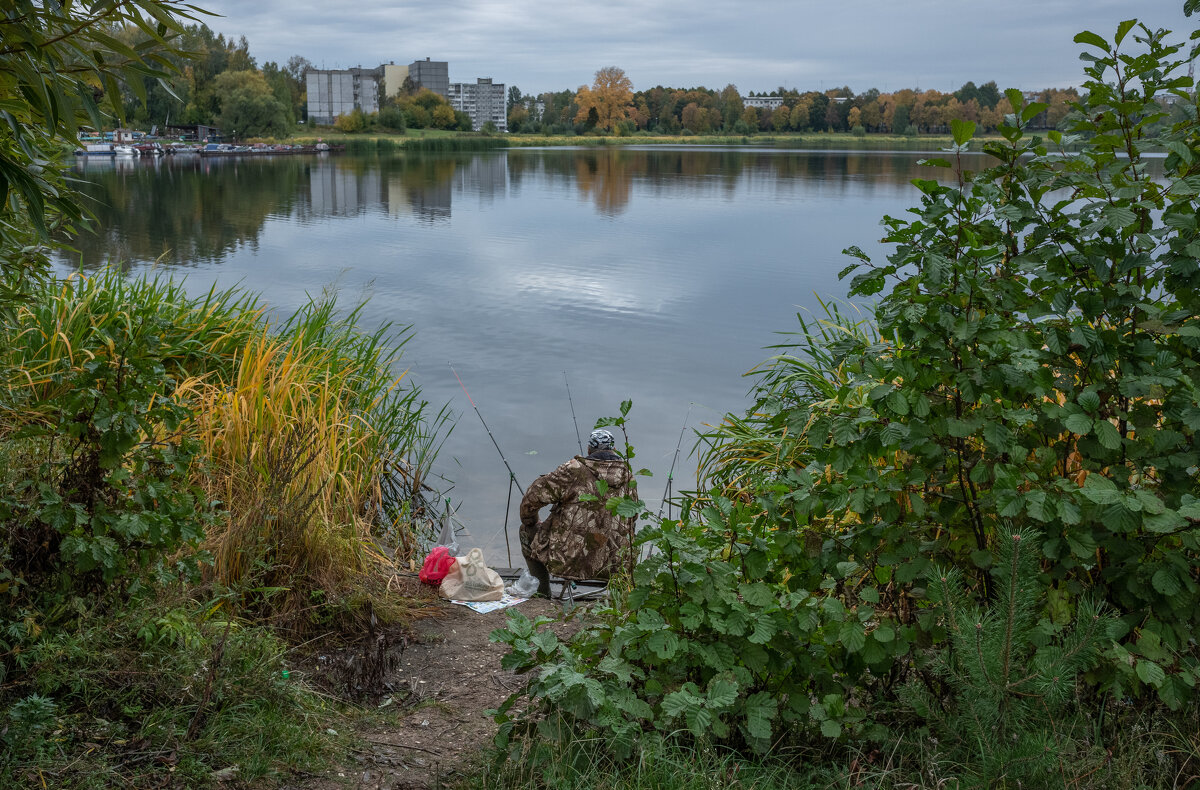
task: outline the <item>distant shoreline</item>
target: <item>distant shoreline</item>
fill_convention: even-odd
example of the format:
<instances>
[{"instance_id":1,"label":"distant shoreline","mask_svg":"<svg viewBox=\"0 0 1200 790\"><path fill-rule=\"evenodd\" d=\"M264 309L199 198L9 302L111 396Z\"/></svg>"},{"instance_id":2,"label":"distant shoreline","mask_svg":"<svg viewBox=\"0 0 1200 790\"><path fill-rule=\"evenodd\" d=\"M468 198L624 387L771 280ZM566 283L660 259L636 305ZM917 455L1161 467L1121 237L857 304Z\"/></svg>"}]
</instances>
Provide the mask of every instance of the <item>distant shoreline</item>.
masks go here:
<instances>
[{"instance_id":1,"label":"distant shoreline","mask_svg":"<svg viewBox=\"0 0 1200 790\"><path fill-rule=\"evenodd\" d=\"M909 136L885 134L858 136L848 132L820 133L787 133L748 135L660 135L636 134L620 136L570 135L485 134L436 130L415 130L402 134L383 132L344 134L331 129L329 133L297 134L279 142L314 143L319 140L330 143L346 143L349 151L359 146L385 145L403 149L411 144L415 147L434 140L455 140L468 145L470 140L493 141L485 147L556 147L571 146L589 148L653 145L756 147L869 150L929 150L949 147L954 144L950 135L927 135ZM973 139L973 143L1002 138L990 136Z\"/></svg>"}]
</instances>

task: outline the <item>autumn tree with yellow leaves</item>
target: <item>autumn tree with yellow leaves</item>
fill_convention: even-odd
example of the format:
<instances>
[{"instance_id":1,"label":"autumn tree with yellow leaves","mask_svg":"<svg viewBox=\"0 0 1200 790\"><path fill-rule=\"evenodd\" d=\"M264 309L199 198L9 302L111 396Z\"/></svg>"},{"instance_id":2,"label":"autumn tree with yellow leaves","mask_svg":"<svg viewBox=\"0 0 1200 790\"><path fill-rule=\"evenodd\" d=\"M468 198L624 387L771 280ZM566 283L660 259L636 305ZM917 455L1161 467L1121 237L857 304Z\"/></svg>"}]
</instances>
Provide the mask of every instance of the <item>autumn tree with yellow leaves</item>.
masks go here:
<instances>
[{"instance_id":1,"label":"autumn tree with yellow leaves","mask_svg":"<svg viewBox=\"0 0 1200 790\"><path fill-rule=\"evenodd\" d=\"M593 122L597 128L612 130L618 123L627 119L632 108L632 83L621 67L608 66L597 70L592 87L580 86L575 99L578 109L575 119L576 123Z\"/></svg>"}]
</instances>

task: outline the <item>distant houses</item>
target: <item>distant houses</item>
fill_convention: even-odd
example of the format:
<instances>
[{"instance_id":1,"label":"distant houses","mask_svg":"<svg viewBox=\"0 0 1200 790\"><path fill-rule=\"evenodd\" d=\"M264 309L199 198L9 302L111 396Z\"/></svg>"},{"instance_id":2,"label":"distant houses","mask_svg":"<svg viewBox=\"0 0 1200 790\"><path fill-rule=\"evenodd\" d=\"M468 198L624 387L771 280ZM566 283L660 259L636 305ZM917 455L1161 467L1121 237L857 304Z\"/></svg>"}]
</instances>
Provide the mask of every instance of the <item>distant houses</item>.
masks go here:
<instances>
[{"instance_id":1,"label":"distant houses","mask_svg":"<svg viewBox=\"0 0 1200 790\"><path fill-rule=\"evenodd\" d=\"M448 100L452 107L469 115L474 129L479 130L490 122L500 131L507 131L505 84L493 82L491 78L480 78L474 83L450 83L448 61L433 61L427 57L404 66L391 63L372 69L310 69L305 73L309 120L318 124L332 124L339 115L346 115L357 109L368 114L379 111L382 100L399 95L408 86L428 89Z\"/></svg>"},{"instance_id":2,"label":"distant houses","mask_svg":"<svg viewBox=\"0 0 1200 790\"><path fill-rule=\"evenodd\" d=\"M776 96L748 96L742 98L743 106L770 110L773 111L783 105L784 98Z\"/></svg>"}]
</instances>

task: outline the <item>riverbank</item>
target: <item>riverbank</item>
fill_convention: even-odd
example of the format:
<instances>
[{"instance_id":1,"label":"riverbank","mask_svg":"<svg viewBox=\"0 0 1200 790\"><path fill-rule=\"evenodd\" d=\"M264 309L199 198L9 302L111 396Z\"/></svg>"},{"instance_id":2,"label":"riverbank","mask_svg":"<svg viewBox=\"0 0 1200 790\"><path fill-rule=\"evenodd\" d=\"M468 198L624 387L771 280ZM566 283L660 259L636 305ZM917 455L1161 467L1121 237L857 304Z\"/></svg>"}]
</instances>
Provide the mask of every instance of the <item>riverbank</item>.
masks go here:
<instances>
[{"instance_id":1,"label":"riverbank","mask_svg":"<svg viewBox=\"0 0 1200 790\"><path fill-rule=\"evenodd\" d=\"M320 141L345 144L352 151L355 145L405 148L419 148L433 141L456 141L465 147L473 141L481 147L599 147L648 145L663 146L716 146L769 147L785 149L844 150L889 150L912 151L934 150L953 146L951 135L922 135L910 136L883 134L859 135L848 133L793 133L745 135L663 135L640 132L629 135L598 135L486 134L439 130L410 130L403 134L379 132L346 134L331 127L322 127L319 132L307 131L279 141L309 145ZM978 138L975 142L976 148L989 138ZM502 142L480 143L485 140Z\"/></svg>"}]
</instances>

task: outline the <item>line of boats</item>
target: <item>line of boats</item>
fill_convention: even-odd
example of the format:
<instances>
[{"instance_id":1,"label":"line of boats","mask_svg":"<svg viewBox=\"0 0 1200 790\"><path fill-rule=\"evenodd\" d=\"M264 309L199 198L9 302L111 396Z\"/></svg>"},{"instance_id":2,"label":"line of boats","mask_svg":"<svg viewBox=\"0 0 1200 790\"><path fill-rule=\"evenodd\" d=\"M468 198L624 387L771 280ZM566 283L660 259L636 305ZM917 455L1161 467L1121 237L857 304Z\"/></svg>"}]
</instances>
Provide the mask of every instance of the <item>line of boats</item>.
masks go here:
<instances>
[{"instance_id":1,"label":"line of boats","mask_svg":"<svg viewBox=\"0 0 1200 790\"><path fill-rule=\"evenodd\" d=\"M181 155L218 156L268 154L310 154L342 149L322 142L315 145L262 144L237 146L229 144L208 143L201 145L175 144L164 144L155 142L130 145L105 142L103 143L87 143L75 151L75 156L132 157L152 157L168 155Z\"/></svg>"}]
</instances>

